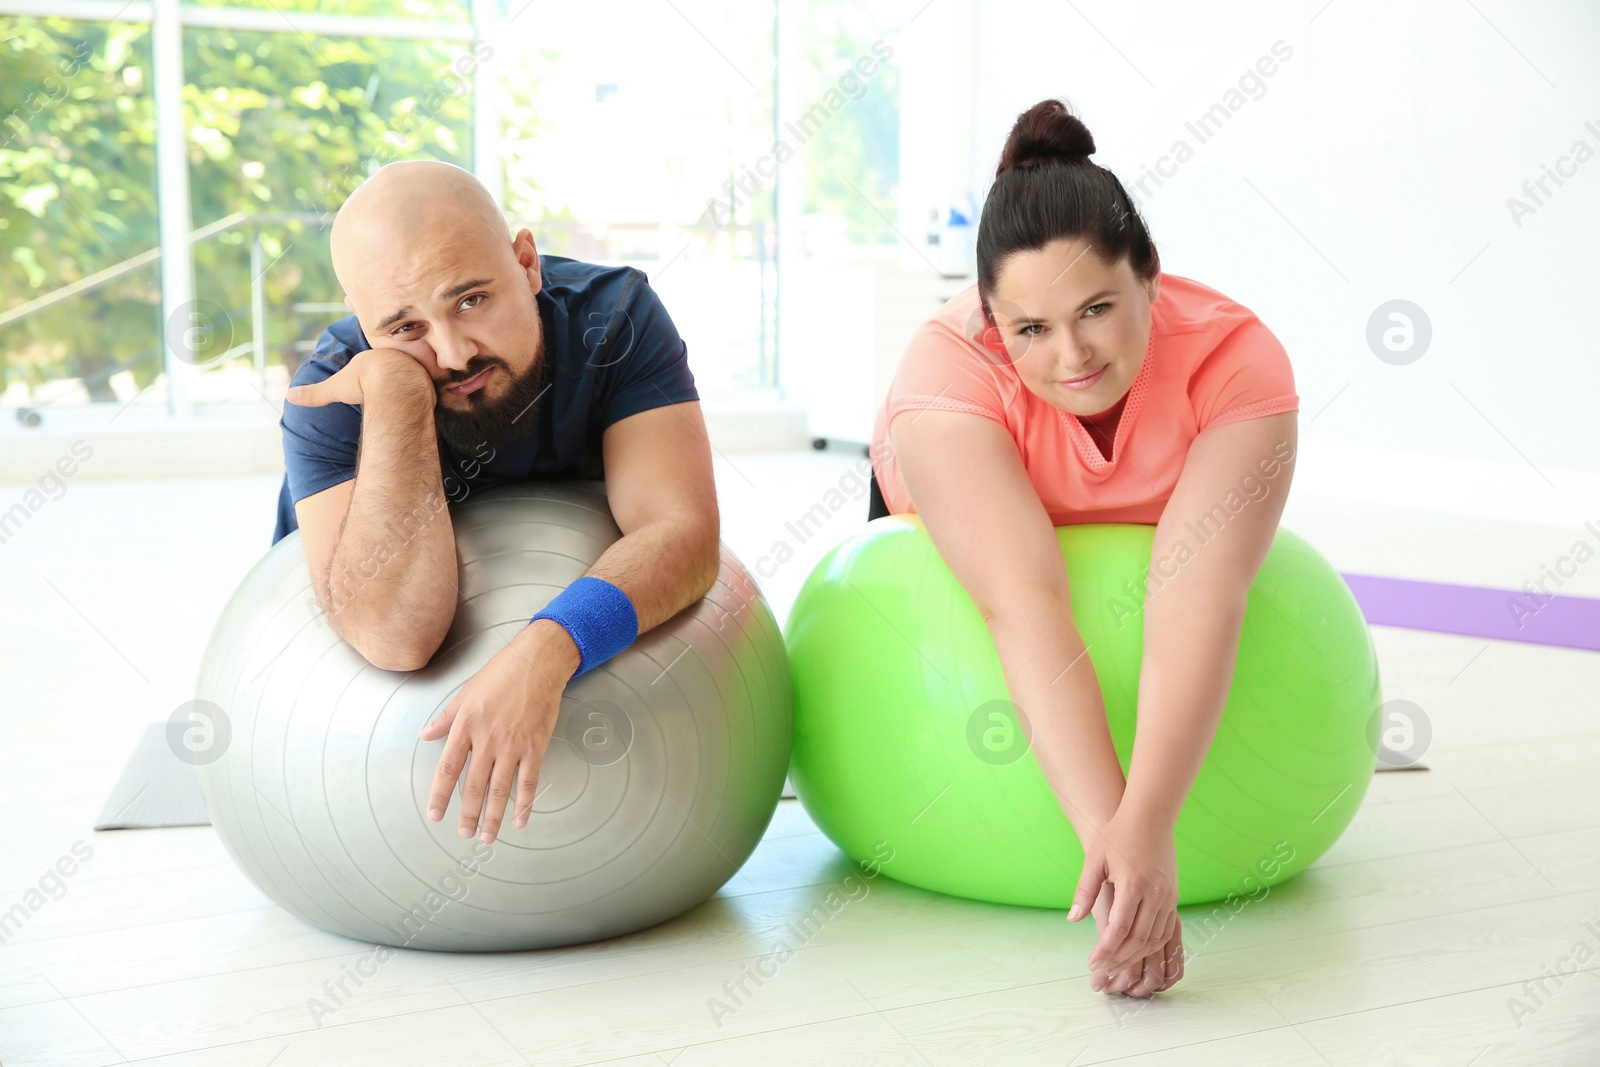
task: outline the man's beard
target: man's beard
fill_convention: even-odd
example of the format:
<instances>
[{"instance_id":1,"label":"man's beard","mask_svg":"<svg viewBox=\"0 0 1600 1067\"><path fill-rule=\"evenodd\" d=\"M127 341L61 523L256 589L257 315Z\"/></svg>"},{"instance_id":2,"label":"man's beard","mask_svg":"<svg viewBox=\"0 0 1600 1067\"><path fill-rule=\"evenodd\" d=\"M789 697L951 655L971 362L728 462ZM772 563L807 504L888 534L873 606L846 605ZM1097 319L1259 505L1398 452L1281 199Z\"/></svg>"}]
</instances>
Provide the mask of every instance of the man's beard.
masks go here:
<instances>
[{"instance_id":1,"label":"man's beard","mask_svg":"<svg viewBox=\"0 0 1600 1067\"><path fill-rule=\"evenodd\" d=\"M530 432L535 423L542 387L544 357L543 346L521 377L513 378L504 395L497 400L484 399L493 383L489 382L464 398L473 406L463 411L447 407L441 400L435 404L434 419L437 432L451 447L464 454L475 455L484 446L497 450ZM503 361L492 357L480 360L475 358L462 373L452 377L445 385L456 384L468 380L489 367L495 367L500 373L509 373Z\"/></svg>"}]
</instances>

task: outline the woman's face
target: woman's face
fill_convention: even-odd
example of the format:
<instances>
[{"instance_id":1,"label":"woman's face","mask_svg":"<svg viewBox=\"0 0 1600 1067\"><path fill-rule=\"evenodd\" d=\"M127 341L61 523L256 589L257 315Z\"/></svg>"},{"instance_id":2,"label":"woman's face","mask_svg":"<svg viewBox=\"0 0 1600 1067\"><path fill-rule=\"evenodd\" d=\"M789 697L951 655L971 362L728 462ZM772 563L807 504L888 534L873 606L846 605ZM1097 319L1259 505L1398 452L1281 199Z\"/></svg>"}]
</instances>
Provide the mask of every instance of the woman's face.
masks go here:
<instances>
[{"instance_id":1,"label":"woman's face","mask_svg":"<svg viewBox=\"0 0 1600 1067\"><path fill-rule=\"evenodd\" d=\"M1039 250L1017 253L1002 262L989 303L995 326L1007 356L1027 388L1042 399L1074 415L1093 416L1112 408L1127 394L1143 363L1151 327L1151 305L1157 297L1159 274L1147 284L1135 275L1127 259L1108 265L1085 241L1060 239Z\"/></svg>"}]
</instances>

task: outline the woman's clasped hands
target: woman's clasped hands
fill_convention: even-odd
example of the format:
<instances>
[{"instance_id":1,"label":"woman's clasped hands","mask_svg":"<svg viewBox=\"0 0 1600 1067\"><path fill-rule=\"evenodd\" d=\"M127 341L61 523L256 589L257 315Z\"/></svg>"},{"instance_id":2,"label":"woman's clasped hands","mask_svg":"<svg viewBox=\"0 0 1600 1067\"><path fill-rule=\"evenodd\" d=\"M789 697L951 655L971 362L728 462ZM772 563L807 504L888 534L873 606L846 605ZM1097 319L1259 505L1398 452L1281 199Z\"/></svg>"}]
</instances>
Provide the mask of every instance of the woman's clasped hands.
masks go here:
<instances>
[{"instance_id":1,"label":"woman's clasped hands","mask_svg":"<svg viewBox=\"0 0 1600 1067\"><path fill-rule=\"evenodd\" d=\"M1084 838L1085 862L1068 917L1073 923L1092 913L1101 936L1089 957L1092 989L1144 998L1172 986L1183 976L1184 960L1180 919L1177 912L1177 864L1173 829L1159 820L1143 820L1119 810L1107 823Z\"/></svg>"}]
</instances>

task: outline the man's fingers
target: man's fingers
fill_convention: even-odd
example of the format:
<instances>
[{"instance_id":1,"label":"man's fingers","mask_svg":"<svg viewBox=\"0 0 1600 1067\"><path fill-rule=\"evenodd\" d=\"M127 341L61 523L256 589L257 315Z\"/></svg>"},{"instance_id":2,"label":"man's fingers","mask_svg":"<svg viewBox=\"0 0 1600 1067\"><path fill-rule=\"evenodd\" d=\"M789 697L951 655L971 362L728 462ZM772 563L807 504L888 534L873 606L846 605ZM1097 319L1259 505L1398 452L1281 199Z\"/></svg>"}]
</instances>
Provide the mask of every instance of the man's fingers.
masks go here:
<instances>
[{"instance_id":1,"label":"man's fingers","mask_svg":"<svg viewBox=\"0 0 1600 1067\"><path fill-rule=\"evenodd\" d=\"M421 740L430 741L435 740L447 734L456 717L459 706L459 701L452 703L432 721L425 726L418 736Z\"/></svg>"},{"instance_id":2,"label":"man's fingers","mask_svg":"<svg viewBox=\"0 0 1600 1067\"><path fill-rule=\"evenodd\" d=\"M483 815L483 830L481 836L483 843L492 843L496 838L515 785L516 764L505 760L497 759L489 779L487 800Z\"/></svg>"},{"instance_id":3,"label":"man's fingers","mask_svg":"<svg viewBox=\"0 0 1600 1067\"><path fill-rule=\"evenodd\" d=\"M317 382L296 386L291 386L287 392L286 397L288 402L301 406L323 406L327 401L324 388L324 382Z\"/></svg>"},{"instance_id":4,"label":"man's fingers","mask_svg":"<svg viewBox=\"0 0 1600 1067\"><path fill-rule=\"evenodd\" d=\"M518 780L516 810L514 824L515 828L524 828L531 817L531 810L537 794L537 789L539 762L533 753L529 753L522 761Z\"/></svg>"},{"instance_id":5,"label":"man's fingers","mask_svg":"<svg viewBox=\"0 0 1600 1067\"><path fill-rule=\"evenodd\" d=\"M492 758L486 753L481 753L474 747L469 759L466 773L462 781L462 815L460 823L460 833L462 837L471 838L476 832L492 766Z\"/></svg>"},{"instance_id":6,"label":"man's fingers","mask_svg":"<svg viewBox=\"0 0 1600 1067\"><path fill-rule=\"evenodd\" d=\"M302 406L317 407L336 402L358 405L362 403L362 388L357 360L366 353L359 353L356 357L333 374L323 380L290 387L286 395L287 401Z\"/></svg>"},{"instance_id":7,"label":"man's fingers","mask_svg":"<svg viewBox=\"0 0 1600 1067\"><path fill-rule=\"evenodd\" d=\"M430 791L428 817L433 821L441 821L447 809L449 801L453 793L468 751L468 740L463 736L456 735L448 740L441 755Z\"/></svg>"}]
</instances>

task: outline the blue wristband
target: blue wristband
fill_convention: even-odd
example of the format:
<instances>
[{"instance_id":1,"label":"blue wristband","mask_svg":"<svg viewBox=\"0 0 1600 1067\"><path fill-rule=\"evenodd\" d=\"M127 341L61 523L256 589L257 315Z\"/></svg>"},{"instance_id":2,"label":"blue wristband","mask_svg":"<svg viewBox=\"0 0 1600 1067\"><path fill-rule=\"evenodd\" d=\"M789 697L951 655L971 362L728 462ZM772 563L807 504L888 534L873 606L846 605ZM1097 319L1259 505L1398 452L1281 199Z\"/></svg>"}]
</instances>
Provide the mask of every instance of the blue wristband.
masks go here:
<instances>
[{"instance_id":1,"label":"blue wristband","mask_svg":"<svg viewBox=\"0 0 1600 1067\"><path fill-rule=\"evenodd\" d=\"M585 575L573 582L530 619L530 623L542 619L550 619L565 628L580 651L580 667L573 677L578 677L629 647L638 636L638 617L631 602L622 590L604 579Z\"/></svg>"}]
</instances>

